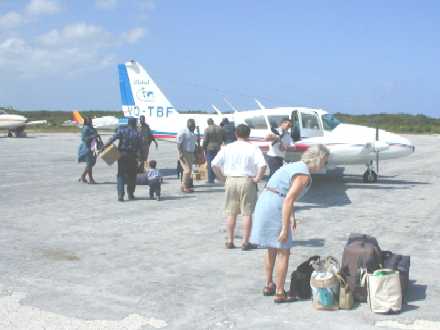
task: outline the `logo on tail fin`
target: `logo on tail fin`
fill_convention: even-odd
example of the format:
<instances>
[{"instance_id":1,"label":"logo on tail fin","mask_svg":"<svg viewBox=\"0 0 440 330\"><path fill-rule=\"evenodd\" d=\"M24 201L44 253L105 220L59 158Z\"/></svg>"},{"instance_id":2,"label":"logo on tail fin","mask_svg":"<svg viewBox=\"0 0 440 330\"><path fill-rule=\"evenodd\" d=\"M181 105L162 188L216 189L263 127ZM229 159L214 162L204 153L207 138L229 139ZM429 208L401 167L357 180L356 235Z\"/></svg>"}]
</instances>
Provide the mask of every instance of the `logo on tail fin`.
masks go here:
<instances>
[{"instance_id":1,"label":"logo on tail fin","mask_svg":"<svg viewBox=\"0 0 440 330\"><path fill-rule=\"evenodd\" d=\"M145 69L138 63L134 61L130 61L123 64L118 65L121 98L124 115L128 117L138 117L143 114L146 117L161 119L162 118L168 118L177 114L177 112L174 107L151 78Z\"/></svg>"}]
</instances>

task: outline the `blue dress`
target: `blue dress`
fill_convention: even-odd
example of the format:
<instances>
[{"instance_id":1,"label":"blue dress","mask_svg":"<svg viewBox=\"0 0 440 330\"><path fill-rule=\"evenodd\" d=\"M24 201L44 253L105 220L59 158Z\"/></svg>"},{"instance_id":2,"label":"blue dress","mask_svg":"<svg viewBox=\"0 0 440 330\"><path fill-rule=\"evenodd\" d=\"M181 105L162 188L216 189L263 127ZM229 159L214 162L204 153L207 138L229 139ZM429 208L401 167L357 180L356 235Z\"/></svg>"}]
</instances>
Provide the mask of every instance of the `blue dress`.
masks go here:
<instances>
[{"instance_id":1,"label":"blue dress","mask_svg":"<svg viewBox=\"0 0 440 330\"><path fill-rule=\"evenodd\" d=\"M92 140L97 137L97 131L93 128L85 124L81 129L81 142L78 151L78 162L86 162L87 167L91 167L95 165L96 161L96 155L94 155L91 149Z\"/></svg>"},{"instance_id":2,"label":"blue dress","mask_svg":"<svg viewBox=\"0 0 440 330\"><path fill-rule=\"evenodd\" d=\"M310 176L309 184L303 191L298 199L299 199L309 190L311 183L311 179L309 170L307 166L303 161L290 163L283 166L275 172L267 183L267 187L273 188L281 194L278 194L271 191L265 190L260 195L256 204L250 241L251 242L265 248L289 249L293 246L292 233L291 228L289 228L288 239L286 243L280 243L278 239L282 226L282 206L284 198L290 188L293 179L295 175L303 174Z\"/></svg>"}]
</instances>

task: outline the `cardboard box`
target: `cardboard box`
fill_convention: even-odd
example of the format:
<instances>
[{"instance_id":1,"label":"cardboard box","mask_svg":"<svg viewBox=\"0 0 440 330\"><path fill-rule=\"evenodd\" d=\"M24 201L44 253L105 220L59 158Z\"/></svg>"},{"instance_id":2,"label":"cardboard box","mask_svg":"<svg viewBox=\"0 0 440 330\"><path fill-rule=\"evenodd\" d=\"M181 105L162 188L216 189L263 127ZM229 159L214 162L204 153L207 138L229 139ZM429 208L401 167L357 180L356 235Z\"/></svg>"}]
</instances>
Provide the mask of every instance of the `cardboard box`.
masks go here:
<instances>
[{"instance_id":1,"label":"cardboard box","mask_svg":"<svg viewBox=\"0 0 440 330\"><path fill-rule=\"evenodd\" d=\"M120 158L120 154L117 148L114 144L112 144L103 151L100 155L101 159L103 159L106 163L107 165L111 165Z\"/></svg>"}]
</instances>

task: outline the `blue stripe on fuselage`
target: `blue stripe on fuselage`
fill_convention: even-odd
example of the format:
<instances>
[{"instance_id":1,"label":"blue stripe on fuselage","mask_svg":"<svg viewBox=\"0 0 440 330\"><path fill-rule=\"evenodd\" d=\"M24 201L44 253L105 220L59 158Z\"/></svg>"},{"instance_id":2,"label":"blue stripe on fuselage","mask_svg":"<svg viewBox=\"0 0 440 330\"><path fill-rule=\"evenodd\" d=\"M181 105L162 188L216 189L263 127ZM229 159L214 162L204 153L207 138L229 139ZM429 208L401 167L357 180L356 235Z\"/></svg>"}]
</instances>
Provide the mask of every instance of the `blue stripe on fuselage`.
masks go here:
<instances>
[{"instance_id":1,"label":"blue stripe on fuselage","mask_svg":"<svg viewBox=\"0 0 440 330\"><path fill-rule=\"evenodd\" d=\"M120 89L121 99L122 105L129 106L134 106L135 104L130 84L127 69L125 65L124 64L120 64L118 65L119 77Z\"/></svg>"}]
</instances>

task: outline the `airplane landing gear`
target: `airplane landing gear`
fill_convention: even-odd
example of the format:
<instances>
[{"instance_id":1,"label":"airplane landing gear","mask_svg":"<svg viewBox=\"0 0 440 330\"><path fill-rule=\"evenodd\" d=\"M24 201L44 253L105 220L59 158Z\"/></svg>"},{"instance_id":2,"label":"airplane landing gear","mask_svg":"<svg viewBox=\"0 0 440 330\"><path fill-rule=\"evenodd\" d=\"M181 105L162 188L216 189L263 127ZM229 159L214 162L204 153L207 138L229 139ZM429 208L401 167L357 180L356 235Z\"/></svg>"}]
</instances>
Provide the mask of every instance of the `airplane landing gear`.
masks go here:
<instances>
[{"instance_id":1,"label":"airplane landing gear","mask_svg":"<svg viewBox=\"0 0 440 330\"><path fill-rule=\"evenodd\" d=\"M367 163L367 168L366 172L363 175L363 182L366 183L373 183L377 182L378 177L377 173L373 170L373 162L371 161L368 165Z\"/></svg>"},{"instance_id":2,"label":"airplane landing gear","mask_svg":"<svg viewBox=\"0 0 440 330\"><path fill-rule=\"evenodd\" d=\"M11 130L8 130L8 136L7 134L8 138L12 138L13 136L13 134Z\"/></svg>"}]
</instances>

